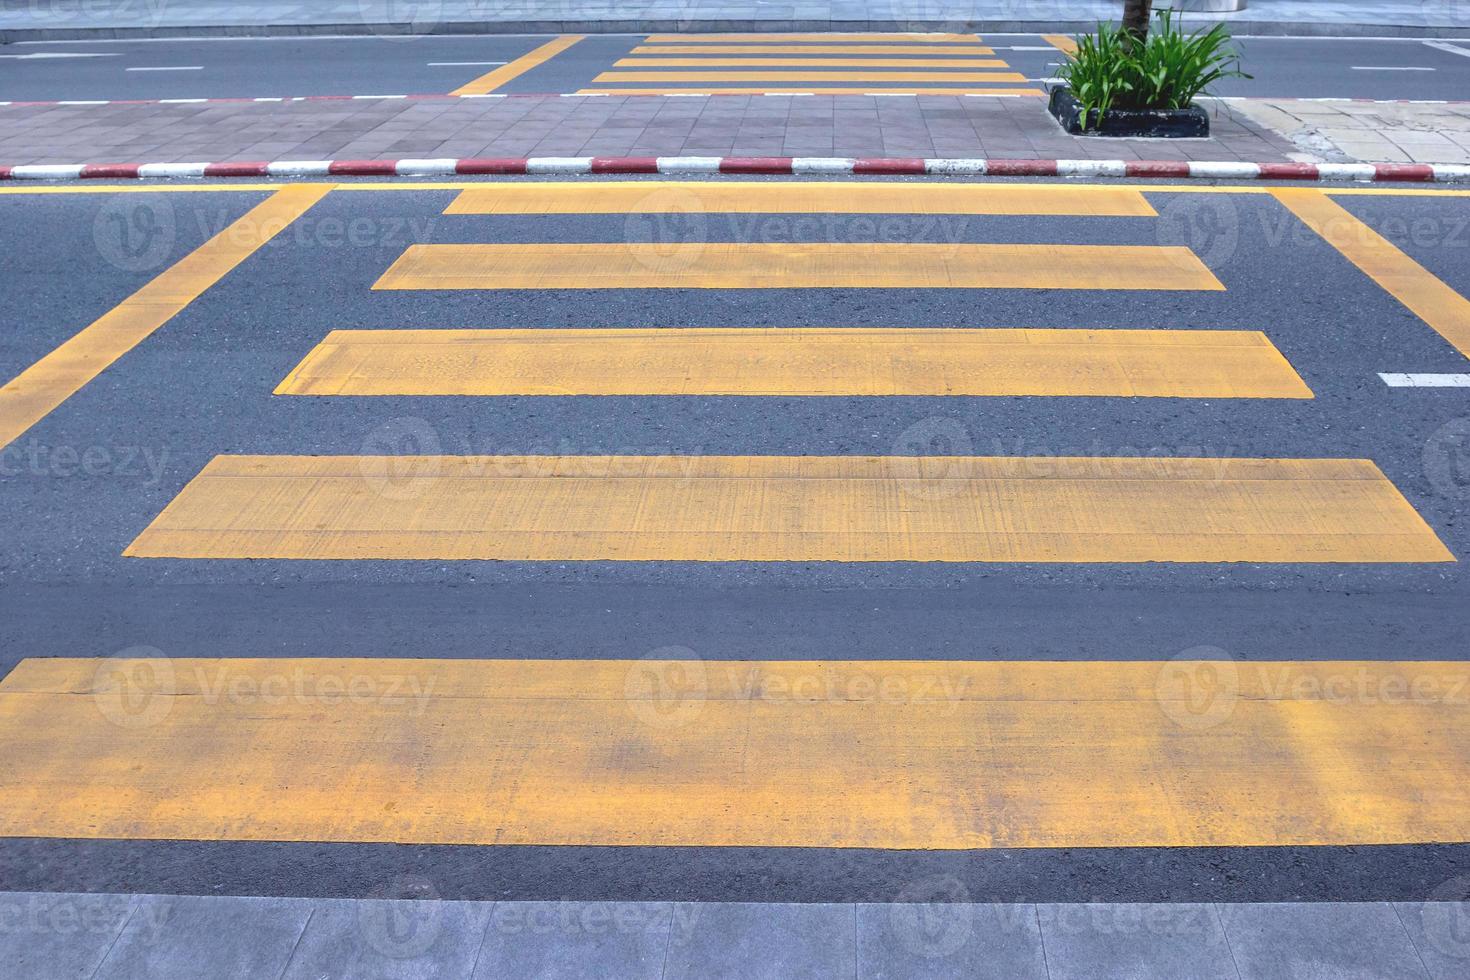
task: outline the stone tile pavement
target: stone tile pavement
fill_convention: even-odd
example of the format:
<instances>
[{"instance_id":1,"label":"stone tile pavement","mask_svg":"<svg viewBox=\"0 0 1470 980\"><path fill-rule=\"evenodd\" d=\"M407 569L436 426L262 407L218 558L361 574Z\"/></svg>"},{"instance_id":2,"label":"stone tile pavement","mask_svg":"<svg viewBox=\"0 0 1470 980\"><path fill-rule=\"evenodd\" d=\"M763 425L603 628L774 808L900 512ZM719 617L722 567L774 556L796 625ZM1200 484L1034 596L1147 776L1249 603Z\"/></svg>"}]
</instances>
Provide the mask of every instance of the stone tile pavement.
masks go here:
<instances>
[{"instance_id":1,"label":"stone tile pavement","mask_svg":"<svg viewBox=\"0 0 1470 980\"><path fill-rule=\"evenodd\" d=\"M1300 151L1331 162L1372 161L1459 164L1470 164L1470 103L1428 104L1256 99L1230 102L1239 114L1257 124L1287 135Z\"/></svg>"},{"instance_id":2,"label":"stone tile pavement","mask_svg":"<svg viewBox=\"0 0 1470 980\"><path fill-rule=\"evenodd\" d=\"M946 96L842 96L582 97L518 97L491 99L345 100L257 103L58 105L0 107L0 165L135 162L214 162L262 160L560 156L842 156L1281 161L1298 148L1224 102L1214 118L1215 136L1207 140L1126 140L1072 137L1061 130L1038 98Z\"/></svg>"},{"instance_id":3,"label":"stone tile pavement","mask_svg":"<svg viewBox=\"0 0 1470 980\"><path fill-rule=\"evenodd\" d=\"M1470 975L1470 905L1456 903L1120 904L830 904L503 902L0 893L0 960L9 975L34 980L131 980L383 978L720 978L886 978L963 977L1002 980L1097 980L1102 977L1251 980L1352 977L1397 980L1450 980Z\"/></svg>"}]
</instances>

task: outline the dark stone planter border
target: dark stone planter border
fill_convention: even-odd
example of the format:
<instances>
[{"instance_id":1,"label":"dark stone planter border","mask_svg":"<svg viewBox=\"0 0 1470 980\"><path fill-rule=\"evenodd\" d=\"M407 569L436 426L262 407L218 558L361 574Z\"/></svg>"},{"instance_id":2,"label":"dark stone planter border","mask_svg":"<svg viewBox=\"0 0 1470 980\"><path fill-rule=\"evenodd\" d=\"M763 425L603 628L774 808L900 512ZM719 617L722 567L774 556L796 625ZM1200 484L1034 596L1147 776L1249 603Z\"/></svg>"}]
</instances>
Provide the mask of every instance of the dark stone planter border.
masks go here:
<instances>
[{"instance_id":1,"label":"dark stone planter border","mask_svg":"<svg viewBox=\"0 0 1470 980\"><path fill-rule=\"evenodd\" d=\"M1100 123L1095 117L1088 120L1090 126L1084 130L1082 123L1082 107L1067 86L1057 86L1051 90L1048 109L1069 134L1111 137L1129 137L1200 138L1209 136L1209 118L1204 109L1197 105L1178 110L1109 110L1103 114Z\"/></svg>"}]
</instances>

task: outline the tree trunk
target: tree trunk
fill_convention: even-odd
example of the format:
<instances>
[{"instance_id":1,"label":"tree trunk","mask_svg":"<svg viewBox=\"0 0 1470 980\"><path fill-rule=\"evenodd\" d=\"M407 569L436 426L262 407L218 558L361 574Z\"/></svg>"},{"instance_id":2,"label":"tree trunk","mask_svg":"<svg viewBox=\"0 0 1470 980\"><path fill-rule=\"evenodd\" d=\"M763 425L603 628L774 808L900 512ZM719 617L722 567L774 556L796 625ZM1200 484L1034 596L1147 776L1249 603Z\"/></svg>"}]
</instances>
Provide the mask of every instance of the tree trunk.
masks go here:
<instances>
[{"instance_id":1,"label":"tree trunk","mask_svg":"<svg viewBox=\"0 0 1470 980\"><path fill-rule=\"evenodd\" d=\"M1152 0L1124 0L1123 15L1123 29L1129 36L1134 44L1140 43L1146 39L1148 32Z\"/></svg>"}]
</instances>

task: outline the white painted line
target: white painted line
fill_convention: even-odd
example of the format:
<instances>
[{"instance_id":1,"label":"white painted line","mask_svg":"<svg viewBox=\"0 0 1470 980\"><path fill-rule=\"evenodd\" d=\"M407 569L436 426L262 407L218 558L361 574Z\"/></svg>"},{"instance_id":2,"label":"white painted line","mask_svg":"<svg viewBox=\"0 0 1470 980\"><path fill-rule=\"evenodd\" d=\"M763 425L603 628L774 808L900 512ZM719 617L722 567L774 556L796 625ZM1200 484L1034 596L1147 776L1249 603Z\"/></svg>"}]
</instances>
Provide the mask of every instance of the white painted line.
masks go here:
<instances>
[{"instance_id":1,"label":"white painted line","mask_svg":"<svg viewBox=\"0 0 1470 980\"><path fill-rule=\"evenodd\" d=\"M104 105L109 104L107 100L62 100L55 103L59 105Z\"/></svg>"},{"instance_id":2,"label":"white painted line","mask_svg":"<svg viewBox=\"0 0 1470 980\"><path fill-rule=\"evenodd\" d=\"M526 174L535 174L590 173L593 157L540 157L538 158L528 158L526 162Z\"/></svg>"},{"instance_id":3,"label":"white painted line","mask_svg":"<svg viewBox=\"0 0 1470 980\"><path fill-rule=\"evenodd\" d=\"M406 99L408 95L396 94L391 95L353 95L351 98L355 100L395 100Z\"/></svg>"},{"instance_id":4,"label":"white painted line","mask_svg":"<svg viewBox=\"0 0 1470 980\"><path fill-rule=\"evenodd\" d=\"M114 52L104 53L81 53L59 52L36 52L21 55L11 54L0 55L0 59L31 60L102 57L115 57L120 55Z\"/></svg>"},{"instance_id":5,"label":"white painted line","mask_svg":"<svg viewBox=\"0 0 1470 980\"><path fill-rule=\"evenodd\" d=\"M171 98L158 100L160 104L189 104L204 103L211 100L204 98Z\"/></svg>"},{"instance_id":6,"label":"white painted line","mask_svg":"<svg viewBox=\"0 0 1470 980\"><path fill-rule=\"evenodd\" d=\"M128 72L151 72L174 71L195 71L202 70L203 66L152 66L150 67L126 67L124 70Z\"/></svg>"},{"instance_id":7,"label":"white painted line","mask_svg":"<svg viewBox=\"0 0 1470 980\"><path fill-rule=\"evenodd\" d=\"M1319 181L1353 180L1372 181L1376 175L1376 168L1371 164L1346 164L1320 163L1316 165Z\"/></svg>"},{"instance_id":8,"label":"white painted line","mask_svg":"<svg viewBox=\"0 0 1470 980\"><path fill-rule=\"evenodd\" d=\"M257 97L252 100L258 102L280 102L285 101L285 97Z\"/></svg>"},{"instance_id":9,"label":"white painted line","mask_svg":"<svg viewBox=\"0 0 1470 980\"><path fill-rule=\"evenodd\" d=\"M401 159L396 162L395 171L396 175L451 175L456 173L458 159L452 158L439 158L437 159Z\"/></svg>"},{"instance_id":10,"label":"white painted line","mask_svg":"<svg viewBox=\"0 0 1470 980\"><path fill-rule=\"evenodd\" d=\"M1121 160L1112 161L1100 160L1057 160L1057 176L1104 176L1121 177L1126 176L1126 162Z\"/></svg>"},{"instance_id":11,"label":"white painted line","mask_svg":"<svg viewBox=\"0 0 1470 980\"><path fill-rule=\"evenodd\" d=\"M792 173L797 174L848 174L853 172L856 160L849 158L793 158L791 163Z\"/></svg>"},{"instance_id":12,"label":"white painted line","mask_svg":"<svg viewBox=\"0 0 1470 980\"><path fill-rule=\"evenodd\" d=\"M1441 387L1470 388L1470 374L1397 373L1380 373L1379 377L1390 387Z\"/></svg>"},{"instance_id":13,"label":"white painted line","mask_svg":"<svg viewBox=\"0 0 1470 980\"><path fill-rule=\"evenodd\" d=\"M1352 70L1369 71L1435 71L1436 69L1431 67L1417 66L1351 66Z\"/></svg>"},{"instance_id":14,"label":"white painted line","mask_svg":"<svg viewBox=\"0 0 1470 980\"><path fill-rule=\"evenodd\" d=\"M1037 46L1018 45L1014 46L993 46L994 50L1030 51L1051 52L1055 52L1059 50L1055 47L1050 45Z\"/></svg>"},{"instance_id":15,"label":"white painted line","mask_svg":"<svg viewBox=\"0 0 1470 980\"><path fill-rule=\"evenodd\" d=\"M204 163L154 163L141 165L138 170L138 176L143 177L202 177L208 164Z\"/></svg>"},{"instance_id":16,"label":"white painted line","mask_svg":"<svg viewBox=\"0 0 1470 980\"><path fill-rule=\"evenodd\" d=\"M83 165L22 165L11 168L10 175L12 179L62 179L78 177L83 169Z\"/></svg>"},{"instance_id":17,"label":"white painted line","mask_svg":"<svg viewBox=\"0 0 1470 980\"><path fill-rule=\"evenodd\" d=\"M1470 57L1470 49L1463 48L1443 41L1425 40L1423 43L1427 46L1437 50L1455 54L1466 57Z\"/></svg>"},{"instance_id":18,"label":"white painted line","mask_svg":"<svg viewBox=\"0 0 1470 980\"><path fill-rule=\"evenodd\" d=\"M284 160L267 163L267 174L272 176L285 175L291 175L312 176L329 174L331 161L296 161Z\"/></svg>"},{"instance_id":19,"label":"white painted line","mask_svg":"<svg viewBox=\"0 0 1470 980\"><path fill-rule=\"evenodd\" d=\"M467 66L497 66L506 64L506 61L458 61L454 62L430 62L425 64L432 67Z\"/></svg>"}]
</instances>

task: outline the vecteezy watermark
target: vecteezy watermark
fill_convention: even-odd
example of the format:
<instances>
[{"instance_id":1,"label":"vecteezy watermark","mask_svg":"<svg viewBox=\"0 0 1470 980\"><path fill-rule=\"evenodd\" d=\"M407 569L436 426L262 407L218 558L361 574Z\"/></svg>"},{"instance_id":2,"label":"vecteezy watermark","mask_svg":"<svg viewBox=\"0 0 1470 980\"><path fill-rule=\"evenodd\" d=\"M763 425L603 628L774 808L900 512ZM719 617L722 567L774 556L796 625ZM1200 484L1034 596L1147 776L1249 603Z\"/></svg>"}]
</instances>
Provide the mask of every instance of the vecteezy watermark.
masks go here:
<instances>
[{"instance_id":1,"label":"vecteezy watermark","mask_svg":"<svg viewBox=\"0 0 1470 980\"><path fill-rule=\"evenodd\" d=\"M438 477L441 466L441 445L437 431L427 420L412 415L396 418L375 427L364 437L359 458L359 468L368 485L381 497L392 500L405 500L419 497Z\"/></svg>"},{"instance_id":2,"label":"vecteezy watermark","mask_svg":"<svg viewBox=\"0 0 1470 980\"><path fill-rule=\"evenodd\" d=\"M694 721L702 714L709 696L709 679L705 661L690 648L679 646L666 646L652 651L633 663L627 670L624 680L624 697L630 711L643 724L662 729L682 727Z\"/></svg>"},{"instance_id":3,"label":"vecteezy watermark","mask_svg":"<svg viewBox=\"0 0 1470 980\"><path fill-rule=\"evenodd\" d=\"M386 958L394 960L411 960L424 956L434 945L443 930L444 905L434 884L422 875L407 874L397 876L373 891L369 898L357 903L357 922L359 932L371 948Z\"/></svg>"},{"instance_id":4,"label":"vecteezy watermark","mask_svg":"<svg viewBox=\"0 0 1470 980\"><path fill-rule=\"evenodd\" d=\"M1232 195L1183 194L1174 196L1160 209L1156 227L1157 241L1162 245L1186 247L1210 268L1220 268L1232 261L1236 254L1240 239L1240 219L1239 206Z\"/></svg>"},{"instance_id":5,"label":"vecteezy watermark","mask_svg":"<svg viewBox=\"0 0 1470 980\"><path fill-rule=\"evenodd\" d=\"M907 883L888 907L890 933L908 950L922 957L934 959L950 956L959 951L971 940L974 928L974 913L968 890L960 880L951 875L931 875Z\"/></svg>"},{"instance_id":6,"label":"vecteezy watermark","mask_svg":"<svg viewBox=\"0 0 1470 980\"><path fill-rule=\"evenodd\" d=\"M887 463L904 494L923 499L944 499L957 494L962 488L959 481L971 472L974 449L968 428L958 419L935 415L910 425L895 440Z\"/></svg>"},{"instance_id":7,"label":"vecteezy watermark","mask_svg":"<svg viewBox=\"0 0 1470 980\"><path fill-rule=\"evenodd\" d=\"M432 32L442 23L444 15L444 0L357 0L358 16L362 23L375 34L388 39L406 40Z\"/></svg>"},{"instance_id":8,"label":"vecteezy watermark","mask_svg":"<svg viewBox=\"0 0 1470 980\"><path fill-rule=\"evenodd\" d=\"M1470 876L1457 876L1439 885L1417 909L1425 939L1433 948L1446 957L1457 960L1470 960Z\"/></svg>"},{"instance_id":9,"label":"vecteezy watermark","mask_svg":"<svg viewBox=\"0 0 1470 980\"><path fill-rule=\"evenodd\" d=\"M1426 441L1422 457L1425 474L1434 490L1442 496L1453 499L1470 498L1470 418L1461 417L1441 425Z\"/></svg>"},{"instance_id":10,"label":"vecteezy watermark","mask_svg":"<svg viewBox=\"0 0 1470 980\"><path fill-rule=\"evenodd\" d=\"M1214 946L1225 941L1224 929L1212 904L1148 904L1096 902L1041 905L1038 910L1042 931L1054 936L1087 936L1192 938L1196 946Z\"/></svg>"},{"instance_id":11,"label":"vecteezy watermark","mask_svg":"<svg viewBox=\"0 0 1470 980\"><path fill-rule=\"evenodd\" d=\"M405 709L417 717L426 711L436 682L432 674L384 669L334 669L329 661L309 667L287 661L280 669L242 668L230 660L173 660L154 647L134 645L102 660L94 674L92 688L94 702L105 719L124 729L139 729L161 724L170 716L179 694L186 691L201 704L255 707L291 704L329 707L346 704L371 704Z\"/></svg>"},{"instance_id":12,"label":"vecteezy watermark","mask_svg":"<svg viewBox=\"0 0 1470 980\"><path fill-rule=\"evenodd\" d=\"M698 194L678 184L665 184L640 199L635 208L624 220L624 239L632 247L632 255L641 266L657 274L667 274L685 271L695 264L703 254L708 240L708 219L705 204Z\"/></svg>"},{"instance_id":13,"label":"vecteezy watermark","mask_svg":"<svg viewBox=\"0 0 1470 980\"><path fill-rule=\"evenodd\" d=\"M154 486L160 482L169 456L168 449L143 446L122 446L92 445L81 447L69 444L51 445L32 438L0 448L0 477L29 476L58 478L83 477L115 477L125 479L141 479L144 486Z\"/></svg>"},{"instance_id":14,"label":"vecteezy watermark","mask_svg":"<svg viewBox=\"0 0 1470 980\"><path fill-rule=\"evenodd\" d=\"M118 727L131 730L151 727L164 721L173 710L177 686L173 663L158 648L140 645L124 649L102 660L94 674L92 684L93 700L102 716Z\"/></svg>"},{"instance_id":15,"label":"vecteezy watermark","mask_svg":"<svg viewBox=\"0 0 1470 980\"><path fill-rule=\"evenodd\" d=\"M1218 647L1203 645L1183 650L1162 665L1155 679L1155 700L1164 714L1182 728L1193 730L1208 729L1228 720L1234 712L1240 689L1239 669L1230 654Z\"/></svg>"},{"instance_id":16,"label":"vecteezy watermark","mask_svg":"<svg viewBox=\"0 0 1470 980\"><path fill-rule=\"evenodd\" d=\"M100 256L112 266L125 272L146 272L158 269L171 258L178 237L177 214L170 195L157 193L126 193L107 199L98 210L93 220L93 242Z\"/></svg>"},{"instance_id":17,"label":"vecteezy watermark","mask_svg":"<svg viewBox=\"0 0 1470 980\"><path fill-rule=\"evenodd\" d=\"M12 0L4 6L12 13L24 10L38 26L48 26L77 21L93 23L115 19L131 26L159 27L172 0Z\"/></svg>"},{"instance_id":18,"label":"vecteezy watermark","mask_svg":"<svg viewBox=\"0 0 1470 980\"><path fill-rule=\"evenodd\" d=\"M504 936L535 936L592 937L613 935L632 936L642 933L664 934L667 929L672 929L677 937L686 937L692 933L700 915L699 903L688 903L610 902L534 901L530 902L498 902L492 914L489 931Z\"/></svg>"}]
</instances>

